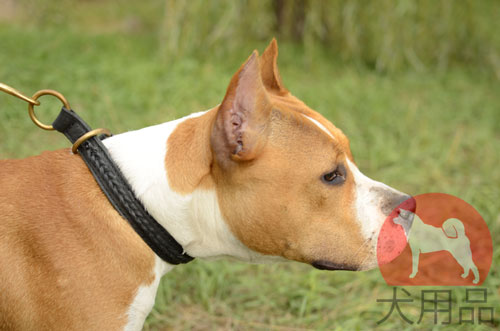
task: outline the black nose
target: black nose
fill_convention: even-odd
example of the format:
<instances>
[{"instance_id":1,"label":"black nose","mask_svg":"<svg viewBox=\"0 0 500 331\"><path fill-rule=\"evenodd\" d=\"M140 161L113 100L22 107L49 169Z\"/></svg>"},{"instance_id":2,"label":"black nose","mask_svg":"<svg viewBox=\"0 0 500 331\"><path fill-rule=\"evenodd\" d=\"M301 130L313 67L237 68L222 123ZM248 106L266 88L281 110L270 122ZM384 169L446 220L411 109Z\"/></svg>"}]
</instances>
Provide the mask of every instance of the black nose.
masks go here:
<instances>
[{"instance_id":1,"label":"black nose","mask_svg":"<svg viewBox=\"0 0 500 331\"><path fill-rule=\"evenodd\" d=\"M401 209L407 210L415 213L416 207L416 203L414 198L409 195L405 194L396 191L392 192L392 190L388 195L384 197L384 201L381 206L381 210L385 215L389 215L394 209L399 207Z\"/></svg>"}]
</instances>

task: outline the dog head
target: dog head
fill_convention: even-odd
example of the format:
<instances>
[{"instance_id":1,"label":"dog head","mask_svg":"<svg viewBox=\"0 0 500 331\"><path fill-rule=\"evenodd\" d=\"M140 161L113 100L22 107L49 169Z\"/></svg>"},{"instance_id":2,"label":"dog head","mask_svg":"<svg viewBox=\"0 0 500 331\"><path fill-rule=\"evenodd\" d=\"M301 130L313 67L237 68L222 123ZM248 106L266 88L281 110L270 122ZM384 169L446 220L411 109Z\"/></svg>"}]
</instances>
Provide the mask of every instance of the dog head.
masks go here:
<instances>
[{"instance_id":1,"label":"dog head","mask_svg":"<svg viewBox=\"0 0 500 331\"><path fill-rule=\"evenodd\" d=\"M387 215L409 196L364 176L357 168L350 150L348 139L342 131L290 93L282 83L277 65L278 46L274 39L261 56L255 50L232 78L224 98L218 109L211 135L213 158L212 172L222 215L236 237L249 248L266 255L280 256L289 259L311 264L320 269L362 270L376 267L376 244L378 233Z\"/></svg>"}]
</instances>

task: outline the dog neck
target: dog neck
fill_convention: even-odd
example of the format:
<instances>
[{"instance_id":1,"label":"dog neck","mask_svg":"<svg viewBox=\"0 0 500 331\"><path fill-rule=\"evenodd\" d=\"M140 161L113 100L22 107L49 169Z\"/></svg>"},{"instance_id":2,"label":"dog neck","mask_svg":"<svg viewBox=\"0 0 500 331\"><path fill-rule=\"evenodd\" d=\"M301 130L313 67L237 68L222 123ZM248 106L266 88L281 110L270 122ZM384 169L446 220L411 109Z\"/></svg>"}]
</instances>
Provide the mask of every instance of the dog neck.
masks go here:
<instances>
[{"instance_id":1,"label":"dog neck","mask_svg":"<svg viewBox=\"0 0 500 331\"><path fill-rule=\"evenodd\" d=\"M188 194L180 194L174 191L169 184L167 171L165 166L167 151L167 140L181 123L189 119L210 115L208 111L193 114L180 119L135 131L120 134L104 140L104 144L130 184L137 197L144 205L147 210L183 247L188 254L194 257L210 259L227 256L250 262L260 262L269 259L243 245L231 232L223 218L220 211L215 189L199 188ZM206 132L207 128L199 127L194 132ZM209 141L204 141L206 147L210 148ZM182 143L200 143L197 140ZM206 125L207 121L200 121L200 125ZM192 135L185 139L196 139ZM186 155L179 155L175 157L190 157Z\"/></svg>"}]
</instances>

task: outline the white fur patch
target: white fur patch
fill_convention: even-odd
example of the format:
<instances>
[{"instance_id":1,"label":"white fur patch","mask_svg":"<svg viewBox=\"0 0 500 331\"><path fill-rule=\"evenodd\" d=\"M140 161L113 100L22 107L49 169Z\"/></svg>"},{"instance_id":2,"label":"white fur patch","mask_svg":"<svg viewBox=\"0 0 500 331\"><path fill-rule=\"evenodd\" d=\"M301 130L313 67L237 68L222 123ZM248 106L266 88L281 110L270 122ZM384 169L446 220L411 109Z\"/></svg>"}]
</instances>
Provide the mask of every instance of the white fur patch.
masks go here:
<instances>
[{"instance_id":1,"label":"white fur patch","mask_svg":"<svg viewBox=\"0 0 500 331\"><path fill-rule=\"evenodd\" d=\"M316 120L306 115L302 114L303 116L312 122L324 132L330 137L333 139L335 139L332 133L326 129L326 127Z\"/></svg>"},{"instance_id":2,"label":"white fur patch","mask_svg":"<svg viewBox=\"0 0 500 331\"><path fill-rule=\"evenodd\" d=\"M354 177L356 196L355 208L357 215L357 219L359 220L364 238L373 238L375 245L377 238L386 216L381 209L382 192L387 191L399 192L394 189L380 182L373 180L361 173L355 164L346 159L348 167L351 171Z\"/></svg>"},{"instance_id":3,"label":"white fur patch","mask_svg":"<svg viewBox=\"0 0 500 331\"><path fill-rule=\"evenodd\" d=\"M156 256L154 271L154 279L152 283L148 285L143 285L138 288L137 293L127 313L128 322L123 329L126 331L131 331L142 330L143 325L146 318L153 308L158 287L161 277L167 272L174 268L173 266L166 263Z\"/></svg>"}]
</instances>

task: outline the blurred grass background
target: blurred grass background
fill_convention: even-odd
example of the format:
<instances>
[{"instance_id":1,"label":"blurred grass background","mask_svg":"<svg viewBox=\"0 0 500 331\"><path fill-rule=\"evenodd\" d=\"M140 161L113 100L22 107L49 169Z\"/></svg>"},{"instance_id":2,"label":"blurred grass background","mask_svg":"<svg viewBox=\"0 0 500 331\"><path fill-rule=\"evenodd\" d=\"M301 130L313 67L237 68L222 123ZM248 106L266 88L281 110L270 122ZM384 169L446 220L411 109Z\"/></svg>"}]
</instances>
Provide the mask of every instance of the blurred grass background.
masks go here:
<instances>
[{"instance_id":1,"label":"blurred grass background","mask_svg":"<svg viewBox=\"0 0 500 331\"><path fill-rule=\"evenodd\" d=\"M214 106L221 101L230 78L254 48L263 50L274 35L280 44L279 66L285 86L310 106L323 114L347 134L358 165L367 175L409 193L443 192L455 195L472 204L482 215L490 227L494 241L494 260L486 284L489 292L488 305L496 307L496 324L474 325L478 329L497 328L500 303L499 249L496 244L500 233L500 170L500 2L492 0L434 1L369 1L355 0L333 1L276 0L258 1L190 1L26 0L0 0L0 80L30 95L39 89L52 88L63 93L76 111L94 127L107 127L117 133L159 123ZM360 273L319 271L298 263L275 265L250 265L229 261L205 262L197 260L168 274L161 283L156 305L145 326L147 330L179 329L212 330L218 329L259 330L319 329L358 330L374 327L390 308L388 304L377 303L375 299L390 298L393 292L384 282L378 270ZM69 145L62 136L37 129L26 115L26 103L0 93L0 158L24 157ZM60 104L49 97L42 97L42 106L36 108L40 118L49 123L56 115ZM419 288L408 288L416 302L402 307L412 320L419 319ZM458 321L458 307L463 304L465 290L457 287L453 291L454 323ZM380 329L410 329L395 313ZM428 316L413 329L432 328L432 317ZM471 329L465 325L452 325L453 329Z\"/></svg>"}]
</instances>

